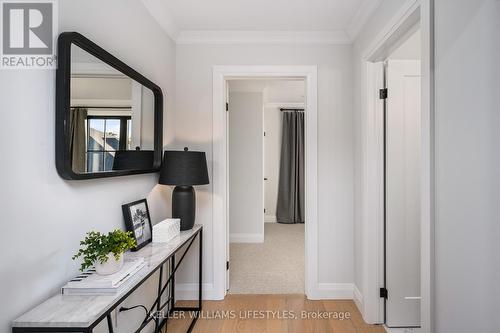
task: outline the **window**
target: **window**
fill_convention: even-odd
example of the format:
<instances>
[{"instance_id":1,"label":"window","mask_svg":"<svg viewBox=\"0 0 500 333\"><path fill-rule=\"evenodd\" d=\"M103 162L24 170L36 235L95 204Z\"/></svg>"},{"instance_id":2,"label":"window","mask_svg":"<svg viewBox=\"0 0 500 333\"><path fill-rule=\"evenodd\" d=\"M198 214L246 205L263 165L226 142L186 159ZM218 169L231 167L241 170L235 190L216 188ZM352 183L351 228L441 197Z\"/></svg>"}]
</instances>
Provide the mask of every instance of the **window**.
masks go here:
<instances>
[{"instance_id":1,"label":"window","mask_svg":"<svg viewBox=\"0 0 500 333\"><path fill-rule=\"evenodd\" d=\"M131 139L131 116L88 116L86 121L87 151L86 149L87 172L112 171L114 158L116 150L126 150L130 149Z\"/></svg>"}]
</instances>

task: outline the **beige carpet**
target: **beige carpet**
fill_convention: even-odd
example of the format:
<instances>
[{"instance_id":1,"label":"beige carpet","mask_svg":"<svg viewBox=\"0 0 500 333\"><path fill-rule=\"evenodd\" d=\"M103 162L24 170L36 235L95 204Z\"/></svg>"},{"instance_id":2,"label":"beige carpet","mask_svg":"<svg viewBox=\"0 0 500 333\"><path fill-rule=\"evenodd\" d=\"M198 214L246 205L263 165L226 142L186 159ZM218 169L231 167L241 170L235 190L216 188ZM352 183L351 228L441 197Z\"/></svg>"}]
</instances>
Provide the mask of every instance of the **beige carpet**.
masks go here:
<instances>
[{"instance_id":1,"label":"beige carpet","mask_svg":"<svg viewBox=\"0 0 500 333\"><path fill-rule=\"evenodd\" d=\"M236 243L230 243L230 287L229 292L233 294L304 294L304 224L293 224L265 223L265 243L248 244Z\"/></svg>"}]
</instances>

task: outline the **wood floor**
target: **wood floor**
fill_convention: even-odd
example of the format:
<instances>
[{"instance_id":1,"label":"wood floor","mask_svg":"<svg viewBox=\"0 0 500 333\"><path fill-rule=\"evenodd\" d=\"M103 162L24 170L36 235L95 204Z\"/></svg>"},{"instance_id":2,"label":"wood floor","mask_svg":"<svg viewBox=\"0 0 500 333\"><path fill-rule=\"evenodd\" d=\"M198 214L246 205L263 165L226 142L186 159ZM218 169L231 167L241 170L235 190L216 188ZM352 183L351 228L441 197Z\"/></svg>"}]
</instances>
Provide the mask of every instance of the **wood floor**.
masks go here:
<instances>
[{"instance_id":1,"label":"wood floor","mask_svg":"<svg viewBox=\"0 0 500 333\"><path fill-rule=\"evenodd\" d=\"M305 333L309 332L322 333L386 333L381 325L366 325L352 300L330 301L311 301L306 299L304 295L228 295L224 301L204 301L203 306L203 316L198 321L193 332L206 333L279 333L283 332L298 333ZM185 313L186 318L173 318L169 319L166 332L185 332L190 322L189 314ZM194 302L184 301L175 303L179 306L195 306ZM330 319L313 318L319 314L330 317ZM311 317L303 319L303 315Z\"/></svg>"}]
</instances>

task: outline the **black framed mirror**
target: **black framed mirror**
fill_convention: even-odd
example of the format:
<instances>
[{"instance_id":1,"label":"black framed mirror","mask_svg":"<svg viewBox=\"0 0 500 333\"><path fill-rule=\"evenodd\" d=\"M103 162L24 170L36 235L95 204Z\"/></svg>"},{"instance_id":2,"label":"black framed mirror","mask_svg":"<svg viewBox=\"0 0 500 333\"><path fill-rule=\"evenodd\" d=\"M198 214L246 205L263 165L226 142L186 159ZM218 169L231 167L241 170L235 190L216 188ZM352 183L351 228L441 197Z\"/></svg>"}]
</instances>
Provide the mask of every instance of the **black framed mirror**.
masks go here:
<instances>
[{"instance_id":1,"label":"black framed mirror","mask_svg":"<svg viewBox=\"0 0 500 333\"><path fill-rule=\"evenodd\" d=\"M162 140L163 94L158 86L114 56L81 34L74 32L63 32L58 39L58 67L56 77L56 165L59 175L65 179L76 180L109 177L156 172L160 169L162 157Z\"/></svg>"}]
</instances>

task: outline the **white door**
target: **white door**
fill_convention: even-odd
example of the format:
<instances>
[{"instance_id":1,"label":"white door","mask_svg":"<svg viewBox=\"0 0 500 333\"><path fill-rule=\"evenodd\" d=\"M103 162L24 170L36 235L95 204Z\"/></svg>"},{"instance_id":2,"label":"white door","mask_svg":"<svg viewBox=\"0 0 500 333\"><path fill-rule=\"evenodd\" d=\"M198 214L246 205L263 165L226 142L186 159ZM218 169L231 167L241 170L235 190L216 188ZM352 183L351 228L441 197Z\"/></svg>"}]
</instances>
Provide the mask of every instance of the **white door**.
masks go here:
<instances>
[{"instance_id":1,"label":"white door","mask_svg":"<svg viewBox=\"0 0 500 333\"><path fill-rule=\"evenodd\" d=\"M386 326L391 327L420 327L420 177L421 131L421 68L420 61L412 60L389 60L387 66L387 81L388 95L386 107L386 237L386 287L388 294L386 302Z\"/></svg>"}]
</instances>

